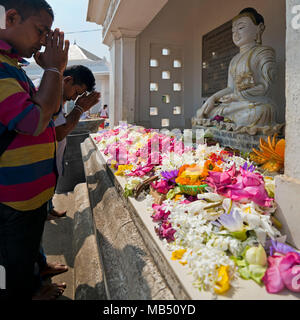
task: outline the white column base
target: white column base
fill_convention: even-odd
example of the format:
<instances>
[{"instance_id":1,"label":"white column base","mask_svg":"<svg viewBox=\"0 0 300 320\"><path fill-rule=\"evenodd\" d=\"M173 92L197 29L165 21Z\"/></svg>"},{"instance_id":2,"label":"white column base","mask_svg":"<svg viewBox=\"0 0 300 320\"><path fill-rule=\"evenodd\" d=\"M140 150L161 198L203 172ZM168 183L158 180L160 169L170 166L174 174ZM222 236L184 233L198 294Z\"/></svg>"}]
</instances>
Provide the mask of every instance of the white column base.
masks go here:
<instances>
[{"instance_id":1,"label":"white column base","mask_svg":"<svg viewBox=\"0 0 300 320\"><path fill-rule=\"evenodd\" d=\"M275 190L275 198L278 208L276 216L283 225L282 229L280 230L283 235L287 235L287 242L299 249L300 249L300 181L289 177L284 175L282 175L275 178L276 185Z\"/></svg>"}]
</instances>

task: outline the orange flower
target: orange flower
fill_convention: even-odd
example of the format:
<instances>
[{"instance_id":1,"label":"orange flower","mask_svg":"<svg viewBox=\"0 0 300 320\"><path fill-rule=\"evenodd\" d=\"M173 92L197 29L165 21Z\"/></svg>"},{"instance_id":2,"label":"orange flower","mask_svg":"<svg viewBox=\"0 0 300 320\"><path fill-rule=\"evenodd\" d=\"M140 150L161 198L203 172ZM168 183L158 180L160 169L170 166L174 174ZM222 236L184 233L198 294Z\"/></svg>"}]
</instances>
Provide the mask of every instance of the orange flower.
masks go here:
<instances>
[{"instance_id":1,"label":"orange flower","mask_svg":"<svg viewBox=\"0 0 300 320\"><path fill-rule=\"evenodd\" d=\"M277 141L277 134L276 133L272 139L269 135L267 141L261 138L260 141L260 151L255 149L250 154L250 159L258 164L262 165L262 169L266 170L270 172L279 172L284 167L285 145L285 140L283 139Z\"/></svg>"},{"instance_id":2,"label":"orange flower","mask_svg":"<svg viewBox=\"0 0 300 320\"><path fill-rule=\"evenodd\" d=\"M215 162L211 160L207 160L204 165L207 171L222 172L223 172L223 170L217 166ZM217 164L221 164L222 162L223 161L218 161Z\"/></svg>"},{"instance_id":3,"label":"orange flower","mask_svg":"<svg viewBox=\"0 0 300 320\"><path fill-rule=\"evenodd\" d=\"M199 167L195 164L191 165L185 165L181 167L178 174L178 178L176 179L176 183L183 185L201 185L204 183L202 182L208 175L208 171L206 167Z\"/></svg>"}]
</instances>

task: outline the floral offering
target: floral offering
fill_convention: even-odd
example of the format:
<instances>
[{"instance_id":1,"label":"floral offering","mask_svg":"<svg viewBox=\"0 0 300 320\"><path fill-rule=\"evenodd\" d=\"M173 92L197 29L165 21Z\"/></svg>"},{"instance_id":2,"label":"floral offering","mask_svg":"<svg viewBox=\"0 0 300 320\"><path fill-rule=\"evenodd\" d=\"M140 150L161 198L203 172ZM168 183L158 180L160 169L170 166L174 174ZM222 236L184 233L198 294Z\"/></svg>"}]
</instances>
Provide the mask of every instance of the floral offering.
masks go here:
<instances>
[{"instance_id":1,"label":"floral offering","mask_svg":"<svg viewBox=\"0 0 300 320\"><path fill-rule=\"evenodd\" d=\"M249 158L245 159L225 150L218 145L214 146L200 145L193 147L186 147L183 140L177 138L171 133L163 133L135 126L120 127L101 133L95 140L101 150L108 158L114 173L126 179L125 196L134 196L134 190L140 185L150 179L151 182L144 192L147 210L151 216L156 233L170 253L171 263L180 263L183 268L188 268L194 279L193 285L200 290L210 291L213 295L226 294L235 286L238 277L264 285L269 293L277 293L285 288L295 292L300 292L300 255L298 251L287 245L280 231L281 224L275 217L276 211L274 178L266 175ZM279 157L283 157L281 140L277 144L275 136L271 142L269 138L267 151L266 143L261 142L265 154L256 151L256 156L262 157L262 161L275 159L282 162ZM160 195L162 200L158 203L153 197L153 191ZM299 274L299 282L294 280ZM272 155L272 159L266 155Z\"/></svg>"}]
</instances>

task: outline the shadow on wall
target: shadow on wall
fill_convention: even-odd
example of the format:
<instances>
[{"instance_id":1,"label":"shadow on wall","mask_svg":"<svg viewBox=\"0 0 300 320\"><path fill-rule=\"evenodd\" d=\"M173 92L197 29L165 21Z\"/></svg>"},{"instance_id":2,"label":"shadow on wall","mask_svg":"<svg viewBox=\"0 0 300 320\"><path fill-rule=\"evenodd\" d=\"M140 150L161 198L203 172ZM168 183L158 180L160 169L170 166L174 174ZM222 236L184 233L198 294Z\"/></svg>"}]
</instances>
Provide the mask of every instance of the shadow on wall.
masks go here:
<instances>
[{"instance_id":1,"label":"shadow on wall","mask_svg":"<svg viewBox=\"0 0 300 320\"><path fill-rule=\"evenodd\" d=\"M101 254L103 258L104 270L106 276L110 294L113 300L147 300L152 298L149 286L143 275L143 271L146 264L144 260L146 253L138 247L133 245L125 244L124 248L118 249L103 235L97 229L97 239ZM73 220L69 217L59 220L54 223L48 223L45 232L45 236L49 239L53 239L53 241L47 241L44 246L46 255L64 256L66 264L73 269L76 256L84 245L86 239L90 237L93 229L91 220L85 217L90 214L89 207L82 212L76 212ZM104 282L103 281L92 287L86 284L80 284L75 291L75 300L92 300L99 299L99 292L105 292ZM75 233L77 237L73 239L74 221L80 230ZM100 299L105 300L105 295L103 294ZM59 234L59 237L55 238L55 234Z\"/></svg>"},{"instance_id":2,"label":"shadow on wall","mask_svg":"<svg viewBox=\"0 0 300 320\"><path fill-rule=\"evenodd\" d=\"M97 239L101 245L101 251L109 293L112 300L147 300L152 299L151 291L147 282L143 275L144 269L146 265L145 259L146 253L138 247L134 245L126 244L122 249L118 249L97 229Z\"/></svg>"}]
</instances>

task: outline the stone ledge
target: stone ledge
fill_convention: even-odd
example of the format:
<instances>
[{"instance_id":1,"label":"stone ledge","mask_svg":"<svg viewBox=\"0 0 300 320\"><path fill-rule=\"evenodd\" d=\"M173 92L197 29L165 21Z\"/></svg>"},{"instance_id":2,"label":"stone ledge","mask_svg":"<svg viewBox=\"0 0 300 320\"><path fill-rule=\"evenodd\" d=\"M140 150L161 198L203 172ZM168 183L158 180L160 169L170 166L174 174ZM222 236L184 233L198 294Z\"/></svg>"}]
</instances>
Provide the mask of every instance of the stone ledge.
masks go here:
<instances>
[{"instance_id":1,"label":"stone ledge","mask_svg":"<svg viewBox=\"0 0 300 320\"><path fill-rule=\"evenodd\" d=\"M291 178L285 175L280 175L275 178L275 200L278 205L277 214L279 221L281 221L283 226L282 233L286 234L288 238L287 239L288 242L297 248L300 248L300 196L300 181Z\"/></svg>"},{"instance_id":2,"label":"stone ledge","mask_svg":"<svg viewBox=\"0 0 300 320\"><path fill-rule=\"evenodd\" d=\"M240 150L246 152L252 152L252 148L259 149L260 142L260 138L267 139L267 136L263 135L259 135L251 136L247 134L231 132L232 131L221 130L214 127L206 127L197 125L193 127L194 132L198 129L206 131L208 130L212 132L214 139L219 142L221 146L225 147L229 147Z\"/></svg>"},{"instance_id":3,"label":"stone ledge","mask_svg":"<svg viewBox=\"0 0 300 320\"><path fill-rule=\"evenodd\" d=\"M80 120L77 125L75 130L78 131L86 131L86 130L91 132L92 133L96 133L98 130L100 125L104 122L105 122L105 119L101 119L99 118L97 119L90 119Z\"/></svg>"},{"instance_id":4,"label":"stone ledge","mask_svg":"<svg viewBox=\"0 0 300 320\"><path fill-rule=\"evenodd\" d=\"M75 205L77 209L74 218L74 235L73 239L74 267L74 294L75 300L107 300L107 294L105 290L104 279L102 272L101 262L96 239L93 217L90 205L88 192L86 184L84 183L76 186L74 190L75 196Z\"/></svg>"},{"instance_id":5,"label":"stone ledge","mask_svg":"<svg viewBox=\"0 0 300 320\"><path fill-rule=\"evenodd\" d=\"M149 214L146 210L146 206L144 202L140 202L132 198L126 199L126 205L132 217L156 263L161 272L167 281L174 294L177 299L204 300L209 300L213 297L207 292L202 292L192 286L193 280L188 268L181 265L176 261L171 261L171 254L163 245L161 241L156 234L154 228L154 224ZM260 287L253 281L248 281L238 278L238 289L231 288L227 294L218 296L218 300L300 300L300 294L296 294L285 290L278 294L269 294L264 287ZM113 180L116 188L122 198L123 192L126 182L125 178L115 176L107 165L106 170ZM106 163L108 158L98 149L98 156L99 160ZM93 138L98 135L90 135L96 148L98 148L95 142Z\"/></svg>"}]
</instances>

